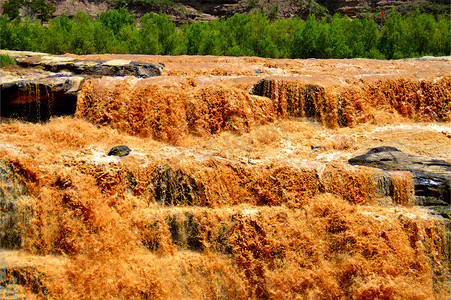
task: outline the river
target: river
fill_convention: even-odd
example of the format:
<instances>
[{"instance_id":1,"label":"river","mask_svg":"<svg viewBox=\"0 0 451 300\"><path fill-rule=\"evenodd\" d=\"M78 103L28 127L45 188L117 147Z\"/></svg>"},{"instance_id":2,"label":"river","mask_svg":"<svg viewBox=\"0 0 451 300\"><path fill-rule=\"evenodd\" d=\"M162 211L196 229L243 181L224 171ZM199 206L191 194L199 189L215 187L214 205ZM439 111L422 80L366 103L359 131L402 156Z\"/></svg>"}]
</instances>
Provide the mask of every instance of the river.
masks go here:
<instances>
[{"instance_id":1,"label":"river","mask_svg":"<svg viewBox=\"0 0 451 300\"><path fill-rule=\"evenodd\" d=\"M30 299L420 299L446 299L448 292L445 281L449 278L449 255L446 251L445 223L431 217L428 210L415 204L411 176L406 172L392 173L392 190L380 191L376 178L385 174L371 168L350 166L346 161L372 147L393 146L405 152L451 162L451 138L450 113L441 111L449 102L451 70L449 61L404 60L400 61L350 60L281 60L256 58L134 56L84 56L83 59L130 59L164 64L163 76L147 79L107 77L94 78L84 84L78 98L76 115L55 117L44 123L12 121L0 123L0 159L7 162L28 191L20 204L22 221L17 224L21 238L20 247L1 251L0 266L32 267L31 279L23 292ZM265 95L249 95L250 87L264 77L274 78L265 88L274 87ZM108 151L116 145L126 145L133 151L125 157L107 156ZM408 99L419 93L432 99L412 106ZM337 106L337 94L347 101L347 106ZM310 91L318 96L305 96L305 103L298 99Z\"/></svg>"}]
</instances>

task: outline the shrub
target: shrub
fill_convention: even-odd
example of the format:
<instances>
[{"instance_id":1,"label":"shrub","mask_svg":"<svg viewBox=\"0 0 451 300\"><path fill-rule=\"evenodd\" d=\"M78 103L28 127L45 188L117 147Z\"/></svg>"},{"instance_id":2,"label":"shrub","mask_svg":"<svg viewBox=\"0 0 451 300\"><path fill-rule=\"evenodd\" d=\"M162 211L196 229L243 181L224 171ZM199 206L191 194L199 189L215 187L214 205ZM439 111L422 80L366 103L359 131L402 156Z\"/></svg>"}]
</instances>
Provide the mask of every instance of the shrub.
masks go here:
<instances>
[{"instance_id":1,"label":"shrub","mask_svg":"<svg viewBox=\"0 0 451 300\"><path fill-rule=\"evenodd\" d=\"M13 58L8 55L0 54L0 67L5 67L9 65L14 65L18 63L13 59Z\"/></svg>"},{"instance_id":2,"label":"shrub","mask_svg":"<svg viewBox=\"0 0 451 300\"><path fill-rule=\"evenodd\" d=\"M3 3L2 9L4 14L6 15L12 20L20 16L19 10L22 6L24 4L24 0L11 0Z\"/></svg>"},{"instance_id":3,"label":"shrub","mask_svg":"<svg viewBox=\"0 0 451 300\"><path fill-rule=\"evenodd\" d=\"M122 27L131 25L132 26L136 26L136 20L134 14L129 14L125 8L121 8L117 10L108 11L104 12L99 15L98 20L101 23L107 28L113 32L113 34L117 35Z\"/></svg>"},{"instance_id":4,"label":"shrub","mask_svg":"<svg viewBox=\"0 0 451 300\"><path fill-rule=\"evenodd\" d=\"M227 19L223 18L206 23L195 22L178 27L164 14L148 13L141 18L141 28L137 28L134 15L122 8L117 10L101 13L95 22L84 12L80 12L71 21L65 14L52 20L48 27L33 23L30 19L22 20L0 15L0 46L5 49L40 51L58 54L69 52L77 54L106 53L123 53L177 55L185 54L202 55L258 56L280 58L347 58L360 57L393 59L427 55L450 55L450 37L451 20L443 15L435 16L418 11L406 16L391 11L380 28L370 13L363 18L350 20L347 16L335 15L328 20L325 16L321 19L312 14L304 21L298 18L271 21L262 11L244 15L237 14Z\"/></svg>"}]
</instances>

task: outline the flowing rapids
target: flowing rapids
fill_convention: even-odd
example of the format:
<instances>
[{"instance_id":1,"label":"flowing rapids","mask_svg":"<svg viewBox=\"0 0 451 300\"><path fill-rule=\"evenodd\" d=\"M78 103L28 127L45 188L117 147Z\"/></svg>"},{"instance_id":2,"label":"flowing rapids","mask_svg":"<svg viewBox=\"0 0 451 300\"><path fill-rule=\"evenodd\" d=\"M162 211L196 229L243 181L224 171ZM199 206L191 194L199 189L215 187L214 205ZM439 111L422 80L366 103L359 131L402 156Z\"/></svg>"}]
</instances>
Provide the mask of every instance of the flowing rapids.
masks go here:
<instances>
[{"instance_id":1,"label":"flowing rapids","mask_svg":"<svg viewBox=\"0 0 451 300\"><path fill-rule=\"evenodd\" d=\"M373 147L394 146L406 152L451 161L450 81L449 63L430 62L425 69L419 61L378 62L369 60L275 60L255 58L185 57L180 58L135 56L136 60L165 62L164 76L146 79L104 77L87 80L78 96L75 116L53 117L46 123L3 122L0 126L0 158L14 174L14 183L25 191L18 204L15 245L0 251L0 265L7 275L21 279L25 299L446 299L449 292L449 239L445 219L432 216L429 210L415 205L412 178L406 171L389 172L367 167L349 166L346 160ZM122 157L106 155L116 145L126 145L133 151ZM261 82L252 69L267 71L269 79Z\"/></svg>"}]
</instances>

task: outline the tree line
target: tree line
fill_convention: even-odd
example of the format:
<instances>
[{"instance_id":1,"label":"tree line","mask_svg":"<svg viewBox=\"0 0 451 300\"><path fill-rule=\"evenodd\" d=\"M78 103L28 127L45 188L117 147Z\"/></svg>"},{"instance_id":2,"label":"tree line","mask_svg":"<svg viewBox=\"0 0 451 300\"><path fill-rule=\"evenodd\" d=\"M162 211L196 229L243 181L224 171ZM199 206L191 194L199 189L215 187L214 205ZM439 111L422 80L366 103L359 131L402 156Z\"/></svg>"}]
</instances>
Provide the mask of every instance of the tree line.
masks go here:
<instances>
[{"instance_id":1,"label":"tree line","mask_svg":"<svg viewBox=\"0 0 451 300\"><path fill-rule=\"evenodd\" d=\"M70 53L79 54L120 53L162 55L184 55L255 56L277 58L358 58L396 59L429 55L438 56L450 55L451 44L450 33L451 20L445 16L421 13L417 11L408 15L402 15L393 11L380 22L376 22L371 15L353 19L337 14L329 18L317 18L311 14L305 21L298 18L271 20L261 12L249 14L237 14L232 17L214 20L208 23L195 22L177 27L166 15L150 13L140 18L138 24L134 14L130 14L125 8L100 13L94 20L84 12L77 13L72 20L65 14L53 19L45 26L27 19L16 18L12 20L6 15L0 16L0 47L4 49L38 51L54 54Z\"/></svg>"}]
</instances>

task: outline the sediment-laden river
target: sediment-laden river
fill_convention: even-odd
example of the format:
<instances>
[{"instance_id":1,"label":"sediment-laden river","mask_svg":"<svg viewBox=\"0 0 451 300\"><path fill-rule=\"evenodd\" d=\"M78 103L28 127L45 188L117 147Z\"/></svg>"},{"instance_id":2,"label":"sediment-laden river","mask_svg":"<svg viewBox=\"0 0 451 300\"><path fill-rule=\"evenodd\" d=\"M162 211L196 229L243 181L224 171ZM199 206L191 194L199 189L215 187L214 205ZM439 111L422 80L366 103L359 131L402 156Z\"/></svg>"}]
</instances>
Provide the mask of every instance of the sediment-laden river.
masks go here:
<instances>
[{"instance_id":1,"label":"sediment-laden river","mask_svg":"<svg viewBox=\"0 0 451 300\"><path fill-rule=\"evenodd\" d=\"M32 123L8 119L0 123L0 155L2 183L1 295L10 298L23 294L26 299L445 299L449 292L450 264L450 217L420 205L410 172L348 165L348 160L374 147L391 146L407 153L451 163L451 62L446 59L383 61L361 59L347 60L282 60L247 57L84 56L65 55L73 58L89 60L121 59L164 65L161 76L148 78L101 76L86 78L78 95L75 115L53 116L46 122ZM111 147L125 144L132 152L122 157L107 155ZM17 66L1 71L11 74L25 71Z\"/></svg>"}]
</instances>

